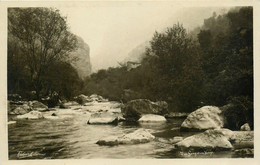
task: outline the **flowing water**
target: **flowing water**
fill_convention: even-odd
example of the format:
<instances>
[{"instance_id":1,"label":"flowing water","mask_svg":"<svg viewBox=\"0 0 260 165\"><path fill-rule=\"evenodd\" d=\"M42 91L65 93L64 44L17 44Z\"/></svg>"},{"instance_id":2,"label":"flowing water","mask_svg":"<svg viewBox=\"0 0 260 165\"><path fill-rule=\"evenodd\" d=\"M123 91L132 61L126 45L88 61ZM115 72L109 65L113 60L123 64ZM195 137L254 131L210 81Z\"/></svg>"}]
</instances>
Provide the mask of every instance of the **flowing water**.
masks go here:
<instances>
[{"instance_id":1,"label":"flowing water","mask_svg":"<svg viewBox=\"0 0 260 165\"><path fill-rule=\"evenodd\" d=\"M65 117L58 119L19 120L14 124L8 125L9 155L9 159L77 159L100 158L110 158L114 159L133 158L214 158L219 157L224 158L239 157L231 151L212 153L184 153L175 149L173 144L169 141L175 136L179 136L186 137L195 134L194 132L180 132L179 128L184 119L177 118L169 119L165 123L143 124L128 122L121 122L116 125L90 125L86 123L87 117L85 113L71 113L67 114L64 114ZM121 135L135 131L140 128L145 128L157 138L153 141L148 143L129 145L107 146L99 146L96 142L100 139L109 136ZM13 120L14 116L9 116L9 120Z\"/></svg>"}]
</instances>

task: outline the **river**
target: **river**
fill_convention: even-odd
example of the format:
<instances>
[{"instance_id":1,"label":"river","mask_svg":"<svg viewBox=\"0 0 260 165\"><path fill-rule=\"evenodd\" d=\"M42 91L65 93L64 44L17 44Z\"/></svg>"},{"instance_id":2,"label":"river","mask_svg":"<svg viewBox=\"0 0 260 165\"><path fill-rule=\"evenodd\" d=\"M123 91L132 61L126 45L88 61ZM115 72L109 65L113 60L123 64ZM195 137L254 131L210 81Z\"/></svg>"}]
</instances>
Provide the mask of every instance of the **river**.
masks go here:
<instances>
[{"instance_id":1,"label":"river","mask_svg":"<svg viewBox=\"0 0 260 165\"><path fill-rule=\"evenodd\" d=\"M150 123L142 124L134 122L121 122L116 125L90 125L86 123L87 118L86 115L79 110L65 110L59 109L58 111L67 113L62 113L64 117L57 119L19 120L14 124L8 125L9 158L10 160L23 159L78 159L101 158L121 159L130 158L150 158L148 159L157 158L229 158L240 157L231 151L218 152L214 153L210 152L196 153L183 152L176 150L170 140L175 136L189 137L197 132L180 132L179 128L184 119L182 118L175 118L169 119L164 123ZM140 128L146 129L157 138L153 141L148 143L129 145L107 146L99 146L96 142L100 139L108 136L121 135L135 131ZM15 116L9 116L9 120L15 119Z\"/></svg>"}]
</instances>

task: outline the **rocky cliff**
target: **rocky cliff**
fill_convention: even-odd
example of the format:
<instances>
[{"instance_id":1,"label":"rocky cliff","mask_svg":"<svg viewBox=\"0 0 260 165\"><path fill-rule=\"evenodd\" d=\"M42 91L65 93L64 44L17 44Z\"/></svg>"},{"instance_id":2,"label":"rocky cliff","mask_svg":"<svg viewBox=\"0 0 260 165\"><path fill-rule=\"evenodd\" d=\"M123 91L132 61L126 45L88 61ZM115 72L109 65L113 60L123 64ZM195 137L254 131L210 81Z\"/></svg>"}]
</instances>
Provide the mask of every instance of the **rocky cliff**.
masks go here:
<instances>
[{"instance_id":1,"label":"rocky cliff","mask_svg":"<svg viewBox=\"0 0 260 165\"><path fill-rule=\"evenodd\" d=\"M91 70L90 53L90 49L88 45L89 44L86 44L82 38L78 37L77 38L78 42L77 45L77 49L75 51L71 52L70 56L75 58L74 59L72 62L72 66L76 69L78 73L80 78L84 79L87 76L91 74Z\"/></svg>"}]
</instances>

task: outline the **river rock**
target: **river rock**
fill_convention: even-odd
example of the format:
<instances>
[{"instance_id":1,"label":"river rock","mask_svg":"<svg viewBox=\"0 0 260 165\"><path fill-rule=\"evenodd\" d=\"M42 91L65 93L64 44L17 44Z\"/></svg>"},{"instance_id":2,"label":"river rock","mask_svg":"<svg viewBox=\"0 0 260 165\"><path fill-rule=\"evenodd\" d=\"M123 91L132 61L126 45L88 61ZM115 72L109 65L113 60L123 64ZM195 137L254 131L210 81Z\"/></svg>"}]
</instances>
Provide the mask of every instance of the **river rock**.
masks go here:
<instances>
[{"instance_id":1,"label":"river rock","mask_svg":"<svg viewBox=\"0 0 260 165\"><path fill-rule=\"evenodd\" d=\"M19 115L18 114L17 119L39 119L44 118L42 113L38 111L32 111L23 115Z\"/></svg>"},{"instance_id":2,"label":"river rock","mask_svg":"<svg viewBox=\"0 0 260 165\"><path fill-rule=\"evenodd\" d=\"M151 141L155 139L155 137L147 131L143 129L139 129L135 131L134 132L117 137L113 136L107 137L98 141L97 144L102 145L112 145L129 144L133 144L146 143Z\"/></svg>"},{"instance_id":3,"label":"river rock","mask_svg":"<svg viewBox=\"0 0 260 165\"><path fill-rule=\"evenodd\" d=\"M144 114L146 115L142 115L142 117L137 121L142 122L165 122L166 120L167 119L163 116L151 114Z\"/></svg>"},{"instance_id":4,"label":"river rock","mask_svg":"<svg viewBox=\"0 0 260 165\"><path fill-rule=\"evenodd\" d=\"M8 101L8 114L16 115L20 115L30 112L32 110L31 107L30 107L28 102L24 101Z\"/></svg>"},{"instance_id":5,"label":"river rock","mask_svg":"<svg viewBox=\"0 0 260 165\"><path fill-rule=\"evenodd\" d=\"M29 104L33 110L38 111L45 111L49 108L47 106L42 103L38 101L29 101Z\"/></svg>"},{"instance_id":6,"label":"river rock","mask_svg":"<svg viewBox=\"0 0 260 165\"><path fill-rule=\"evenodd\" d=\"M84 106L82 106L82 109L88 111L92 113L101 112L106 112L121 113L121 104L117 102L114 102L111 101L107 102L93 102L84 104Z\"/></svg>"},{"instance_id":7,"label":"river rock","mask_svg":"<svg viewBox=\"0 0 260 165\"><path fill-rule=\"evenodd\" d=\"M97 113L91 114L91 115L87 123L90 124L109 124L114 123L118 121L118 115L115 114L111 112L99 112L101 113Z\"/></svg>"},{"instance_id":8,"label":"river rock","mask_svg":"<svg viewBox=\"0 0 260 165\"><path fill-rule=\"evenodd\" d=\"M221 115L220 117L221 111L218 107L212 106L204 106L200 108L189 114L188 116L184 121L181 126L181 130L204 130L211 129L222 128L224 123L223 122Z\"/></svg>"},{"instance_id":9,"label":"river rock","mask_svg":"<svg viewBox=\"0 0 260 165\"><path fill-rule=\"evenodd\" d=\"M237 149L254 148L254 132L252 131L232 131L228 129L211 129L201 133L188 137L174 145L178 148L192 150L202 150L211 151L222 150Z\"/></svg>"},{"instance_id":10,"label":"river rock","mask_svg":"<svg viewBox=\"0 0 260 165\"><path fill-rule=\"evenodd\" d=\"M82 94L78 96L77 96L74 98L76 101L77 102L80 104L82 104L82 105L86 103L87 101L88 103L88 97Z\"/></svg>"},{"instance_id":11,"label":"river rock","mask_svg":"<svg viewBox=\"0 0 260 165\"><path fill-rule=\"evenodd\" d=\"M241 126L240 130L243 131L251 131L250 127L248 123L245 123L245 124Z\"/></svg>"},{"instance_id":12,"label":"river rock","mask_svg":"<svg viewBox=\"0 0 260 165\"><path fill-rule=\"evenodd\" d=\"M10 111L9 114L18 115L22 115L27 113L31 111L31 108L26 104L19 106L13 110Z\"/></svg>"},{"instance_id":13,"label":"river rock","mask_svg":"<svg viewBox=\"0 0 260 165\"><path fill-rule=\"evenodd\" d=\"M74 98L78 103L83 105L87 103L94 102L107 102L108 100L103 98L103 97L96 94L92 94L91 96L86 96L82 94Z\"/></svg>"},{"instance_id":14,"label":"river rock","mask_svg":"<svg viewBox=\"0 0 260 165\"><path fill-rule=\"evenodd\" d=\"M190 150L195 151L199 150L206 151L227 150L229 150L233 148L232 144L230 143L229 138L232 134L232 131L227 129L216 129L212 130L208 130L202 133L196 134L192 136L188 137L181 141L175 144L176 147L181 149L184 150Z\"/></svg>"},{"instance_id":15,"label":"river rock","mask_svg":"<svg viewBox=\"0 0 260 165\"><path fill-rule=\"evenodd\" d=\"M170 118L184 118L188 116L189 114L188 113L178 112L171 112L167 114L166 113L165 117Z\"/></svg>"},{"instance_id":16,"label":"river rock","mask_svg":"<svg viewBox=\"0 0 260 165\"><path fill-rule=\"evenodd\" d=\"M109 100L103 98L103 97L96 94L91 94L93 95L89 96L89 101L92 102L96 101L99 102L105 102Z\"/></svg>"},{"instance_id":17,"label":"river rock","mask_svg":"<svg viewBox=\"0 0 260 165\"><path fill-rule=\"evenodd\" d=\"M22 115L27 113L33 110L36 111L47 111L48 109L48 107L42 103L37 101L31 101L27 102L25 101L21 101L15 102L11 101L10 104L8 111L9 114Z\"/></svg>"},{"instance_id":18,"label":"river rock","mask_svg":"<svg viewBox=\"0 0 260 165\"><path fill-rule=\"evenodd\" d=\"M133 100L125 104L125 106L121 108L123 116L126 118L131 118L135 120L138 120L142 115L147 114L151 114L164 115L168 113L168 104L164 101L153 102L149 100L145 99L136 99L138 100Z\"/></svg>"}]
</instances>

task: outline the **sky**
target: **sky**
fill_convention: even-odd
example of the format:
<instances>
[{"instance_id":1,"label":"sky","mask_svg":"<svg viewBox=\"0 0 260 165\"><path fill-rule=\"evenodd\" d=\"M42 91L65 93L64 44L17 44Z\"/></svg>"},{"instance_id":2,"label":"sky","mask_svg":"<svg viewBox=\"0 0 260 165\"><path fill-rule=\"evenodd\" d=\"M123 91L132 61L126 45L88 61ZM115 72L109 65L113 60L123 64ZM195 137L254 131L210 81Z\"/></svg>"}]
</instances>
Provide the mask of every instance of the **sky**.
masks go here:
<instances>
[{"instance_id":1,"label":"sky","mask_svg":"<svg viewBox=\"0 0 260 165\"><path fill-rule=\"evenodd\" d=\"M191 30L203 24L204 19L212 16L213 12L222 13L226 12L229 8L203 7L184 7L173 4L165 3L141 3L138 2L134 3L112 3L89 5L55 7L60 10L62 15L67 17L67 21L69 25L71 32L81 37L90 47L90 58L92 65L92 69L94 72L100 69L105 69L109 67L114 67L118 65L118 62L122 61L127 57L129 52L142 43L151 39L155 31L162 32L167 27L169 27L176 23L182 23L187 30Z\"/></svg>"}]
</instances>

